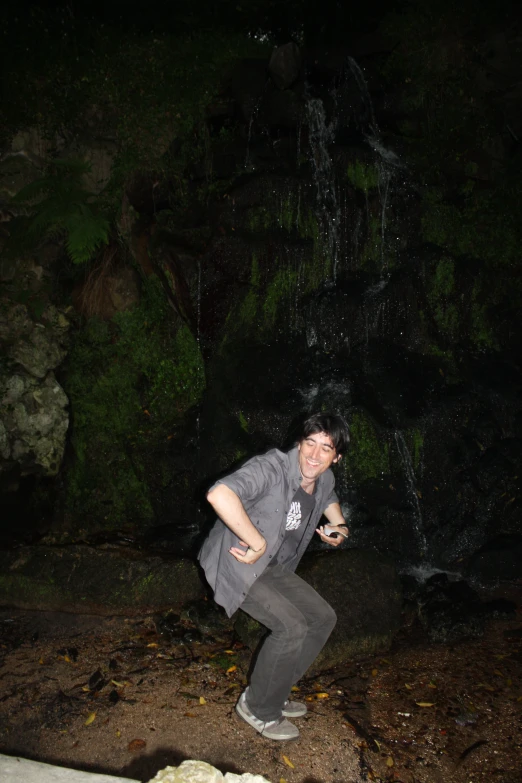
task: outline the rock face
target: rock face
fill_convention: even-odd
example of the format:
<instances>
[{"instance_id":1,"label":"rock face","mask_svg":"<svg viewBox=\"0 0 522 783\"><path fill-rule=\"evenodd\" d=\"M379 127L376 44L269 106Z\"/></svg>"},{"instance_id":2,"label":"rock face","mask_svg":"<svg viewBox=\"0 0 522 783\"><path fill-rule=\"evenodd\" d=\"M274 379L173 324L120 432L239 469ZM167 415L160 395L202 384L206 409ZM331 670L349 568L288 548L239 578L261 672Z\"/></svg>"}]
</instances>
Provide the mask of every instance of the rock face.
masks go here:
<instances>
[{"instance_id":1,"label":"rock face","mask_svg":"<svg viewBox=\"0 0 522 783\"><path fill-rule=\"evenodd\" d=\"M69 420L68 411L68 399L51 371L41 381L26 373L7 374L0 378L4 393L0 400L0 455L4 466L19 464L23 474L39 472L47 476L53 476L58 473L63 455Z\"/></svg>"},{"instance_id":2,"label":"rock face","mask_svg":"<svg viewBox=\"0 0 522 783\"><path fill-rule=\"evenodd\" d=\"M65 315L43 299L37 300L44 309L41 313L31 313L26 305L15 302L5 295L0 302L0 344L7 360L0 365L0 471L18 467L22 475L36 473L46 476L53 476L58 473L63 456L69 421L68 400L53 371L62 361L66 354L69 322ZM32 267L33 280L38 268Z\"/></svg>"},{"instance_id":3,"label":"rock face","mask_svg":"<svg viewBox=\"0 0 522 783\"><path fill-rule=\"evenodd\" d=\"M270 74L276 85L281 91L290 88L297 80L300 74L302 63L302 57L298 46L295 43L291 42L274 49L272 54L268 66Z\"/></svg>"},{"instance_id":4,"label":"rock face","mask_svg":"<svg viewBox=\"0 0 522 783\"><path fill-rule=\"evenodd\" d=\"M338 619L336 627L322 652L313 664L313 671L337 665L357 655L368 655L388 648L400 625L402 601L402 593L399 578L391 562L384 557L373 552L358 550L340 550L305 556L296 573L310 584L336 611ZM236 629L243 641L253 649L263 636L262 626L241 612L236 623Z\"/></svg>"},{"instance_id":5,"label":"rock face","mask_svg":"<svg viewBox=\"0 0 522 783\"><path fill-rule=\"evenodd\" d=\"M205 590L196 564L188 560L165 561L159 558L144 558L137 553L100 551L86 546L41 547L23 547L13 551L0 553L0 604L21 608L64 611L106 615L111 614L132 615L137 612L166 611L205 594Z\"/></svg>"}]
</instances>

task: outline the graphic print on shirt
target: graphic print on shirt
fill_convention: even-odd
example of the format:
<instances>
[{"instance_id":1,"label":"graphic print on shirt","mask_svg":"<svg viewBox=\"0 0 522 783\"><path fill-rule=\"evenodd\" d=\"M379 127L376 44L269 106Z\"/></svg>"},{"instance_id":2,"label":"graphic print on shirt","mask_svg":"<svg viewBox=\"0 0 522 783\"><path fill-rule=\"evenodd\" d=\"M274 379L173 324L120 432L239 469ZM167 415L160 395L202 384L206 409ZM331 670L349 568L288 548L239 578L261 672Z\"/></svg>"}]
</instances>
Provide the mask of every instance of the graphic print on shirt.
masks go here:
<instances>
[{"instance_id":1,"label":"graphic print on shirt","mask_svg":"<svg viewBox=\"0 0 522 783\"><path fill-rule=\"evenodd\" d=\"M291 504L290 509L287 515L286 524L285 530L294 530L300 527L302 519L301 505L299 501L293 501Z\"/></svg>"}]
</instances>

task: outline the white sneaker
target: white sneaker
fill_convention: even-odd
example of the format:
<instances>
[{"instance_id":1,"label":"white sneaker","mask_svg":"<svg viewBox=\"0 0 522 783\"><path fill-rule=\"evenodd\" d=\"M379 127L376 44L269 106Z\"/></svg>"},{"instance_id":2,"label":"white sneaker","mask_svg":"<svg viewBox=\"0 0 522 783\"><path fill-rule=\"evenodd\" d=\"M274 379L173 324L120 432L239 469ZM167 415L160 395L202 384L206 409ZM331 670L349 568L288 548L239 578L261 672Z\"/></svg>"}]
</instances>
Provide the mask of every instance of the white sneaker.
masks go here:
<instances>
[{"instance_id":1,"label":"white sneaker","mask_svg":"<svg viewBox=\"0 0 522 783\"><path fill-rule=\"evenodd\" d=\"M302 717L307 714L307 707L304 703L292 701L286 701L283 707L282 711L282 715L286 717L293 718L297 718Z\"/></svg>"},{"instance_id":2,"label":"white sneaker","mask_svg":"<svg viewBox=\"0 0 522 783\"><path fill-rule=\"evenodd\" d=\"M238 715L263 736L270 739L281 741L293 740L299 738L299 730L283 716L271 721L264 721L256 717L251 711L246 702L246 695L244 692L238 701L235 708Z\"/></svg>"}]
</instances>

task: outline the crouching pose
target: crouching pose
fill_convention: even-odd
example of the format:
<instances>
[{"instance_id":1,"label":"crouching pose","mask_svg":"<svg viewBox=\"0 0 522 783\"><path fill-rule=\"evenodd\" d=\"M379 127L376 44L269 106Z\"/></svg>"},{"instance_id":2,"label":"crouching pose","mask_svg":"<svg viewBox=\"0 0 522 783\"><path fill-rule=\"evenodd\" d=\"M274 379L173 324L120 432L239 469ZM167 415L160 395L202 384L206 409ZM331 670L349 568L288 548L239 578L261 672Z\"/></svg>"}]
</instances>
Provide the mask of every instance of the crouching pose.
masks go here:
<instances>
[{"instance_id":1,"label":"crouching pose","mask_svg":"<svg viewBox=\"0 0 522 783\"><path fill-rule=\"evenodd\" d=\"M348 532L334 488L334 479L330 466L340 460L349 442L348 427L343 417L333 414L315 414L305 422L297 445L287 453L274 449L249 460L236 472L218 481L209 491L207 497L219 517L202 547L199 558L217 602L224 607L229 617L239 607L270 630L260 650L248 687L241 696L236 707L237 714L265 737L275 740L297 739L300 731L286 718L297 718L306 714L306 705L288 700L292 686L301 678L323 647L335 625L336 615L327 602L294 572L314 533L331 546L337 546L347 537ZM323 513L329 525L317 526Z\"/></svg>"}]
</instances>

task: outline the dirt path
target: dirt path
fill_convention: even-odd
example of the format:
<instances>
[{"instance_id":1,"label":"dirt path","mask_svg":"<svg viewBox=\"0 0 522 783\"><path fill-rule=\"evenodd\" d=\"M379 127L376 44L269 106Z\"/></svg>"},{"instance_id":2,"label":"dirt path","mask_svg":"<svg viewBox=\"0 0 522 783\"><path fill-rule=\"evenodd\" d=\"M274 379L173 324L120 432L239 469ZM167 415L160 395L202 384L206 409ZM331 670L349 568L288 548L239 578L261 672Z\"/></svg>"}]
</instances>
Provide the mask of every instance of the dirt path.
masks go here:
<instances>
[{"instance_id":1,"label":"dirt path","mask_svg":"<svg viewBox=\"0 0 522 783\"><path fill-rule=\"evenodd\" d=\"M309 714L298 722L302 737L295 743L274 743L260 737L236 716L233 709L249 669L250 653L229 635L180 645L165 640L151 617L129 620L2 611L0 617L0 752L80 769L116 774L146 781L160 769L188 758L202 759L225 771L258 773L273 783L361 783L368 780L410 783L514 783L522 780L522 622L492 623L483 638L449 647L426 645L414 629L403 635L389 654L348 663L345 667L302 682L296 698L307 701Z\"/></svg>"}]
</instances>

